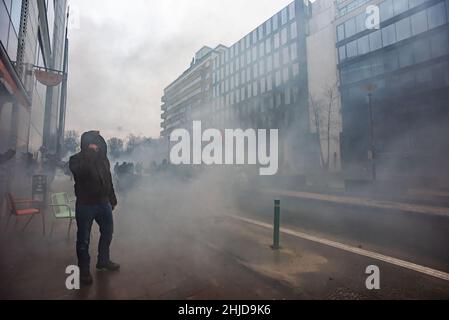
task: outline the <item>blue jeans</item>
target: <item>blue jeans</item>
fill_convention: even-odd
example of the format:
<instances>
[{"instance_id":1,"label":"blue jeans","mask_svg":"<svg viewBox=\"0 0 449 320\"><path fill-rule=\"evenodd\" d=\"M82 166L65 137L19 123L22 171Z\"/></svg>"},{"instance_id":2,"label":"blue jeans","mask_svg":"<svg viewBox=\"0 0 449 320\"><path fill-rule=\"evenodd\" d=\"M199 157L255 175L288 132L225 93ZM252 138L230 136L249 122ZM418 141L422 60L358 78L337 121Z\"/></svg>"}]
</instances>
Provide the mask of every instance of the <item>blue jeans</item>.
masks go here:
<instances>
[{"instance_id":1,"label":"blue jeans","mask_svg":"<svg viewBox=\"0 0 449 320\"><path fill-rule=\"evenodd\" d=\"M78 261L78 265L81 270L87 271L90 267L90 261L89 248L92 224L95 219L100 228L100 232L101 234L98 247L98 263L105 263L110 261L110 245L112 241L113 233L113 219L112 208L110 204L86 205L76 204L76 220L78 229L77 234L77 241L76 246Z\"/></svg>"}]
</instances>

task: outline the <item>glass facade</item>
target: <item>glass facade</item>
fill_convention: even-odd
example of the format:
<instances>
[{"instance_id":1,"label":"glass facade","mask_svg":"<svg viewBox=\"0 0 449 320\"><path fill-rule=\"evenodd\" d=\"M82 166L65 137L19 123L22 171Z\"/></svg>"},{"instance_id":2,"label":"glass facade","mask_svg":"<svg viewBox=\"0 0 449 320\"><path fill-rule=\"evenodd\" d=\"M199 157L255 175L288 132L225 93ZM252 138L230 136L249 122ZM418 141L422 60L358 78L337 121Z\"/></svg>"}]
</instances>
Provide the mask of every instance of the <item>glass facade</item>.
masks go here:
<instances>
[{"instance_id":1,"label":"glass facade","mask_svg":"<svg viewBox=\"0 0 449 320\"><path fill-rule=\"evenodd\" d=\"M373 100L373 123L375 134L376 159L380 172L385 176L402 176L429 177L444 171L442 161L444 150L449 150L449 145L445 137L449 136L449 94L449 0L405 0L395 1L388 0L382 2L380 6L381 21L380 30L363 30L358 33L356 25L357 17L353 17L339 24L336 28L341 87L343 127L342 148L344 167L347 176L356 179L364 179L370 175L369 142L369 122L367 85L374 85Z\"/></svg>"},{"instance_id":2,"label":"glass facade","mask_svg":"<svg viewBox=\"0 0 449 320\"><path fill-rule=\"evenodd\" d=\"M223 53L215 57L213 72L213 114L211 125L222 127L230 124L236 119L258 118L260 125L269 126L273 119L267 115L277 108L291 105L296 103L298 99L298 90L296 89L299 73L299 47L297 14L295 4L293 2ZM261 117L253 117L258 113Z\"/></svg>"},{"instance_id":3,"label":"glass facade","mask_svg":"<svg viewBox=\"0 0 449 320\"><path fill-rule=\"evenodd\" d=\"M18 41L19 29L21 13L21 0L0 0L0 41L3 46L8 54L10 60L15 61L17 57Z\"/></svg>"}]
</instances>

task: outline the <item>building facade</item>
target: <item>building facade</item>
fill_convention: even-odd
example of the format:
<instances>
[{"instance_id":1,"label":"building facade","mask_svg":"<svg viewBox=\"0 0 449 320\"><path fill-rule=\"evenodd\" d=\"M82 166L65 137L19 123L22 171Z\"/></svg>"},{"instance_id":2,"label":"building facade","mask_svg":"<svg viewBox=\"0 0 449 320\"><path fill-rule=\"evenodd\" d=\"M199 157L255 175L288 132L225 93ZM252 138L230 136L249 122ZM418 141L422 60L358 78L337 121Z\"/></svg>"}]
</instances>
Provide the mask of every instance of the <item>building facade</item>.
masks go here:
<instances>
[{"instance_id":1,"label":"building facade","mask_svg":"<svg viewBox=\"0 0 449 320\"><path fill-rule=\"evenodd\" d=\"M309 142L312 136L308 105L306 36L307 30L307 6L305 1L294 1L244 37L229 47L219 46L208 54L208 64L210 61L210 79L207 77L207 86L211 85L206 101L191 118L179 114L180 118L188 121L201 120L204 127L221 129L242 128L280 129L281 141L281 158L285 166L298 173L305 171L308 163L313 163L305 155L311 154ZM163 119L170 117L169 109L173 102L167 97L167 91L183 91L171 85L165 91L163 110ZM198 69L197 63L187 72L187 77ZM163 124L163 134L169 133L166 129L166 119ZM181 80L185 79L186 75L182 75ZM189 84L193 86L190 79Z\"/></svg>"},{"instance_id":2,"label":"building facade","mask_svg":"<svg viewBox=\"0 0 449 320\"><path fill-rule=\"evenodd\" d=\"M341 83L343 131L342 140L343 167L347 180L392 180L406 183L448 185L449 177L447 162L449 155L449 0L383 0L381 1L338 1L338 14L336 22L337 46L339 54L339 68ZM379 8L380 24L377 28L366 28L367 13L366 9L370 4Z\"/></svg>"},{"instance_id":3,"label":"building facade","mask_svg":"<svg viewBox=\"0 0 449 320\"><path fill-rule=\"evenodd\" d=\"M37 80L35 73L36 69L45 70L58 70L54 72L61 74L63 57L66 53L67 0L39 0L35 1L25 0L0 0L0 51L1 55L0 68L0 152L4 153L8 149L16 149L16 158L7 164L2 166L2 184L4 189L9 180L14 180L19 184L19 179L14 179L14 171L18 175L23 173L27 170L13 170L18 166L23 164L23 159L27 159L26 163L42 160L43 145L48 153L56 153L57 133L64 134L60 129L59 114L61 99L61 84L54 87L47 87Z\"/></svg>"},{"instance_id":4,"label":"building facade","mask_svg":"<svg viewBox=\"0 0 449 320\"><path fill-rule=\"evenodd\" d=\"M340 84L339 79L339 73L337 68L338 60L337 50L335 45L336 39L335 27L336 7L337 9L335 0L318 0L308 6L310 6L308 23L307 46L309 102L309 106L311 121L310 127L312 131L316 136L316 143L319 147L321 166L324 172L341 173L341 156L340 139L342 130L341 111L341 98L339 88Z\"/></svg>"},{"instance_id":5,"label":"building facade","mask_svg":"<svg viewBox=\"0 0 449 320\"><path fill-rule=\"evenodd\" d=\"M220 50L223 50L221 45L214 50L206 46L199 50L196 54L192 61L191 66L177 79L164 90L164 95L162 98L162 128L161 137L168 137L173 130L180 128L190 129L194 119L199 117L210 103L212 95L211 87L212 83L212 67L213 55Z\"/></svg>"}]
</instances>

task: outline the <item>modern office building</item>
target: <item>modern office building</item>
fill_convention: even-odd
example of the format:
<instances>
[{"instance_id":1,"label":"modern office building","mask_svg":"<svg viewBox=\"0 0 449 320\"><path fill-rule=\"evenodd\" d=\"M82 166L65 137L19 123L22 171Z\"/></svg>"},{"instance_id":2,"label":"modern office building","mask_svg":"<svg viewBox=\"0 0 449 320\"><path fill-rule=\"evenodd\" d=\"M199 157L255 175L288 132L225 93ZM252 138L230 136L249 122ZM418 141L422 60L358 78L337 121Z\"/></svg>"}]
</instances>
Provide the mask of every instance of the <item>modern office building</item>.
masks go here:
<instances>
[{"instance_id":1,"label":"modern office building","mask_svg":"<svg viewBox=\"0 0 449 320\"><path fill-rule=\"evenodd\" d=\"M223 49L223 46L219 46L214 50L206 46L199 50L196 54L192 61L191 66L177 79L164 90L164 95L162 98L162 128L161 137L167 137L174 129L183 128L189 129L192 125L192 121L207 108L211 102L212 92L212 71L213 55Z\"/></svg>"},{"instance_id":2,"label":"modern office building","mask_svg":"<svg viewBox=\"0 0 449 320\"><path fill-rule=\"evenodd\" d=\"M230 128L251 128L280 129L281 145L289 145L288 149L281 146L281 162L296 173L304 173L306 167L317 161L308 156L312 154L317 155L316 150L312 151L309 143L312 138L308 105L307 66L306 38L308 9L306 2L297 0L293 2L231 46L220 46L210 52L204 59L197 62L179 79L165 90L163 110L163 135L169 134L166 121L174 116L174 128L182 121L202 120L203 126L221 129ZM191 113L192 117L187 117L183 114L176 114L170 109L176 108L169 96L184 95L187 90L182 90L186 85L176 88L177 84L198 71L202 63L210 65L207 73L203 73L203 80L207 80L207 85L202 87L206 90L211 83L210 91L205 91L207 99L198 112ZM199 80L187 80L194 90L199 90Z\"/></svg>"},{"instance_id":3,"label":"modern office building","mask_svg":"<svg viewBox=\"0 0 449 320\"><path fill-rule=\"evenodd\" d=\"M337 1L338 9L336 24L337 42L341 83L343 131L342 141L343 167L347 180L387 180L410 183L448 186L449 174L447 163L449 154L449 0L395 0L359 1ZM371 4L379 8L380 18L380 26L367 29L366 20L369 16L366 9Z\"/></svg>"},{"instance_id":4,"label":"modern office building","mask_svg":"<svg viewBox=\"0 0 449 320\"><path fill-rule=\"evenodd\" d=\"M55 83L54 87L42 84L43 79L37 80L37 71L50 71L51 74L40 72L40 76L56 75L62 79L63 57L67 53L66 42L67 0L38 0L34 1L26 0L0 0L0 153L10 148L17 151L16 160L11 162L6 166L2 166L2 172L6 172L1 180L3 184L14 172L14 166L20 164L24 154L30 155L36 160L41 160L43 147L50 153L55 154L57 150L56 145L58 132L64 134L61 130L60 113L61 104L65 102L61 81Z\"/></svg>"}]
</instances>

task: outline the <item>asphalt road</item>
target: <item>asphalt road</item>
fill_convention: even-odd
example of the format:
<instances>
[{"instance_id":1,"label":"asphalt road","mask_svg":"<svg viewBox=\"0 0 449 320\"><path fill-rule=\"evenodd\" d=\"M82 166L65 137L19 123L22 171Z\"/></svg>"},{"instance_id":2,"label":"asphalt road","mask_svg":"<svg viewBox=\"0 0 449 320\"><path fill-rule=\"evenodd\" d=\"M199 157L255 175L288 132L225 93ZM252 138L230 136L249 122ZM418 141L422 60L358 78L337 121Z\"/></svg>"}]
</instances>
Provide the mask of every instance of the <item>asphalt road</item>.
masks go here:
<instances>
[{"instance_id":1,"label":"asphalt road","mask_svg":"<svg viewBox=\"0 0 449 320\"><path fill-rule=\"evenodd\" d=\"M383 210L366 207L345 205L300 199L289 197L283 197L281 201L281 225L322 237L387 255L440 270L449 272L449 218L419 214L394 210ZM273 219L273 198L264 194L252 192L240 195L238 202L240 215L271 223Z\"/></svg>"}]
</instances>

